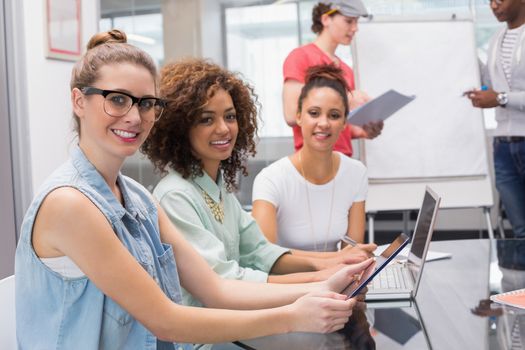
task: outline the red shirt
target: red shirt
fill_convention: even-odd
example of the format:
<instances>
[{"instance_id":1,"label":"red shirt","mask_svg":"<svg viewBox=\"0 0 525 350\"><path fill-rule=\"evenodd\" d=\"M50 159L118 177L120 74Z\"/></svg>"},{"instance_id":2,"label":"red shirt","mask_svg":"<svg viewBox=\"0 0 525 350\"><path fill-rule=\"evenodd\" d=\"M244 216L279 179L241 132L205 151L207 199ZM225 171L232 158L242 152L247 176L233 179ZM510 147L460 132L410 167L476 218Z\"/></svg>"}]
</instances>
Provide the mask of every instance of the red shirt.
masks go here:
<instances>
[{"instance_id":1,"label":"red shirt","mask_svg":"<svg viewBox=\"0 0 525 350\"><path fill-rule=\"evenodd\" d=\"M295 49L287 56L283 65L283 71L284 81L291 80L295 80L303 84L305 79L306 71L309 67L322 64L333 64L332 59L313 43L311 43ZM350 157L353 152L351 142L351 126L347 124L341 133L334 146L334 150L338 151ZM339 68L341 68L350 90L354 90L355 86L354 77L352 69L347 65L343 61L339 60ZM296 125L293 127L294 145L297 152L303 145L303 139L300 127Z\"/></svg>"}]
</instances>

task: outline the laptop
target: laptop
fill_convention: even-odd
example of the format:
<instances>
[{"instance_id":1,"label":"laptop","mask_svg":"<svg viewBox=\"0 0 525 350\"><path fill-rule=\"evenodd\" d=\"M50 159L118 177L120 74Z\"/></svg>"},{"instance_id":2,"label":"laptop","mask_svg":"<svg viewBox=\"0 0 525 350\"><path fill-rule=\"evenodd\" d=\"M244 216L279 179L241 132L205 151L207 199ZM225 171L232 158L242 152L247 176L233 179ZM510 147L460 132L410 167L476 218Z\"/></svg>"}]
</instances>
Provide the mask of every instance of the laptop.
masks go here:
<instances>
[{"instance_id":1,"label":"laptop","mask_svg":"<svg viewBox=\"0 0 525 350\"><path fill-rule=\"evenodd\" d=\"M441 198L431 189L427 185L422 204L419 211L414 232L412 237L410 250L407 261L403 262L396 261L385 268L368 286L368 291L366 295L366 301L408 299L415 298L422 274L425 261L432 235Z\"/></svg>"}]
</instances>

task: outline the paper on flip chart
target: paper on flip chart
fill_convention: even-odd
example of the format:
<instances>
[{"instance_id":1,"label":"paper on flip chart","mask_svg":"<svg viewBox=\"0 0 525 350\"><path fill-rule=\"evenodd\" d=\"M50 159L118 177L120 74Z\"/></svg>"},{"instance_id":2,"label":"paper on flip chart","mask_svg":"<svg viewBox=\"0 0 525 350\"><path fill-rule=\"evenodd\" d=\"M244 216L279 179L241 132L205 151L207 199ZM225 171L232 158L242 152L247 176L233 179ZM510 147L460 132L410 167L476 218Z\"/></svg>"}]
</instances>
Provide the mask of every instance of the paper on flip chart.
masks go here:
<instances>
[{"instance_id":1,"label":"paper on flip chart","mask_svg":"<svg viewBox=\"0 0 525 350\"><path fill-rule=\"evenodd\" d=\"M361 126L371 122L383 121L392 115L407 104L414 100L416 96L410 96L404 95L392 89L371 100L365 104L354 110L350 111L347 117L347 122L352 124Z\"/></svg>"}]
</instances>

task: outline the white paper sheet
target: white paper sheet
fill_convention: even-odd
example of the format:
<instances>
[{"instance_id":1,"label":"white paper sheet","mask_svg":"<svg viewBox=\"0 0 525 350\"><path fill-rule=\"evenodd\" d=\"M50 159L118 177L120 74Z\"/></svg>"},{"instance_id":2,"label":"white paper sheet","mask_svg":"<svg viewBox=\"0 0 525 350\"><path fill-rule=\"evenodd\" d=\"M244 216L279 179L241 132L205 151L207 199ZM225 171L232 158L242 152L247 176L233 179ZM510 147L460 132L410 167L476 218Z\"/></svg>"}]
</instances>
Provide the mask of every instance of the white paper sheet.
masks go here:
<instances>
[{"instance_id":1,"label":"white paper sheet","mask_svg":"<svg viewBox=\"0 0 525 350\"><path fill-rule=\"evenodd\" d=\"M370 122L383 121L395 113L400 109L415 99L415 96L410 96L404 95L392 89L391 89L354 110L350 112L347 118L348 123L361 126Z\"/></svg>"},{"instance_id":2,"label":"white paper sheet","mask_svg":"<svg viewBox=\"0 0 525 350\"><path fill-rule=\"evenodd\" d=\"M444 259L451 258L453 254L447 253L428 250L426 258L426 262ZM406 260L409 254L411 245L409 243L398 255L395 260ZM380 255L388 246L388 244L384 245L382 245L378 246L374 252L375 255Z\"/></svg>"}]
</instances>

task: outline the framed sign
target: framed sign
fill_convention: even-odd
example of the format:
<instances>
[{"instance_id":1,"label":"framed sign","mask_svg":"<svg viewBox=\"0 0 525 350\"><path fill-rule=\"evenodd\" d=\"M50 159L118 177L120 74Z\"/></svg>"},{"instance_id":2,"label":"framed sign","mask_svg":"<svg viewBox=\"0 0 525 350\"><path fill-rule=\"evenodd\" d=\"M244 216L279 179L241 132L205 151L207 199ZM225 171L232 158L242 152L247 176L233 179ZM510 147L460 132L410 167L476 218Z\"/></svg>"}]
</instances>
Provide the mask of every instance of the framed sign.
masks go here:
<instances>
[{"instance_id":1,"label":"framed sign","mask_svg":"<svg viewBox=\"0 0 525 350\"><path fill-rule=\"evenodd\" d=\"M56 59L74 61L78 60L82 54L81 45L81 0L44 0L45 8L45 27L46 57Z\"/></svg>"}]
</instances>

